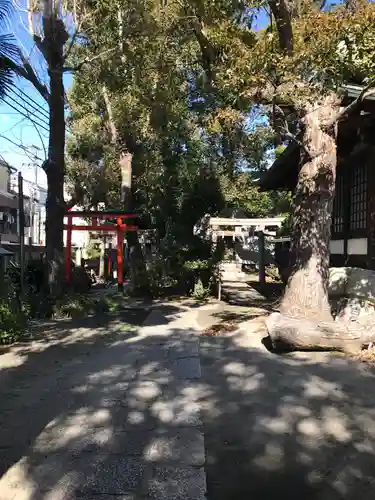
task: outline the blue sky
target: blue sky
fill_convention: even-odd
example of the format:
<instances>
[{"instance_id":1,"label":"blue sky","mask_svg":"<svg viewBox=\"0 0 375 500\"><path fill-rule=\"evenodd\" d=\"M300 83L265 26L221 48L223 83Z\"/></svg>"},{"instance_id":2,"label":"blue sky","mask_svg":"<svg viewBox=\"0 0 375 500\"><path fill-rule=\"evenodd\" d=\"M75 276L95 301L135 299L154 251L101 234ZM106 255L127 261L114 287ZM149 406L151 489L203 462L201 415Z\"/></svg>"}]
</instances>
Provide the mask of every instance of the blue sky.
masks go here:
<instances>
[{"instance_id":1,"label":"blue sky","mask_svg":"<svg viewBox=\"0 0 375 500\"><path fill-rule=\"evenodd\" d=\"M5 98L6 102L0 103L0 156L12 166L22 171L26 180L35 181L35 165L41 165L45 158L48 145L48 105L31 84L22 78L16 78L12 89ZM48 83L48 78L42 57L38 53L33 41L30 36L27 24L26 13L16 10L9 21L8 32L13 32L19 45L27 56L31 55L30 59L35 67L40 78L44 83ZM46 186L46 180L45 175L41 168L37 168L37 180L41 185ZM72 75L66 75L65 82L66 91L72 86ZM26 0L22 0L17 4L25 4Z\"/></svg>"}]
</instances>

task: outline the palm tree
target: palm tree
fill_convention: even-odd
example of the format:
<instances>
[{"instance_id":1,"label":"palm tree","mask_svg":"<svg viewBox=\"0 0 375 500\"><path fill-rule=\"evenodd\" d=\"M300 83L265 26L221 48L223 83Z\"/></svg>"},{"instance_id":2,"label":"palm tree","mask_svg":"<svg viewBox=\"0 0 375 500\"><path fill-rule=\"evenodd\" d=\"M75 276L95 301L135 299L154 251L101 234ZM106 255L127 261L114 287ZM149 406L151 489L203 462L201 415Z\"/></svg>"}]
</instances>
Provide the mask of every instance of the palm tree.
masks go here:
<instances>
[{"instance_id":1,"label":"palm tree","mask_svg":"<svg viewBox=\"0 0 375 500\"><path fill-rule=\"evenodd\" d=\"M15 60L18 54L18 50L16 46L13 42L13 35L6 33L5 34L6 22L10 15L12 10L12 4L11 0L0 0L0 99L7 91L12 83L12 79L16 65Z\"/></svg>"}]
</instances>

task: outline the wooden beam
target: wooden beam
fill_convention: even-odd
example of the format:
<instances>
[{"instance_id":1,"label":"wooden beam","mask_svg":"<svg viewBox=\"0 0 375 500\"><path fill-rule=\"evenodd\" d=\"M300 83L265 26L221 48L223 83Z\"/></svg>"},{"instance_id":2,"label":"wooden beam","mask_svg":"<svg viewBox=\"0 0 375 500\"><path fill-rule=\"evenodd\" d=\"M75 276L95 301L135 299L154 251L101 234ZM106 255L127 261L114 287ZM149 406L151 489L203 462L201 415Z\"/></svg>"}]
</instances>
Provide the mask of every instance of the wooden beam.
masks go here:
<instances>
[{"instance_id":1,"label":"wooden beam","mask_svg":"<svg viewBox=\"0 0 375 500\"><path fill-rule=\"evenodd\" d=\"M116 219L120 217L124 219L134 219L138 217L138 215L120 211L114 212L87 211L69 211L65 216L69 215L73 217L87 218L91 218L95 217L99 219Z\"/></svg>"},{"instance_id":2,"label":"wooden beam","mask_svg":"<svg viewBox=\"0 0 375 500\"><path fill-rule=\"evenodd\" d=\"M209 226L242 226L246 227L255 226L253 227L260 226L266 227L269 226L281 226L283 221L284 221L285 217L263 218L222 218L212 217L209 221Z\"/></svg>"},{"instance_id":3,"label":"wooden beam","mask_svg":"<svg viewBox=\"0 0 375 500\"><path fill-rule=\"evenodd\" d=\"M68 224L64 224L64 229L68 231L70 227L72 230L85 231L91 231L95 232L100 231L117 231L118 227L117 225L89 225L83 226L75 225L69 226ZM133 225L123 225L123 224L119 227L121 227L126 231L135 231L137 230L137 226Z\"/></svg>"}]
</instances>

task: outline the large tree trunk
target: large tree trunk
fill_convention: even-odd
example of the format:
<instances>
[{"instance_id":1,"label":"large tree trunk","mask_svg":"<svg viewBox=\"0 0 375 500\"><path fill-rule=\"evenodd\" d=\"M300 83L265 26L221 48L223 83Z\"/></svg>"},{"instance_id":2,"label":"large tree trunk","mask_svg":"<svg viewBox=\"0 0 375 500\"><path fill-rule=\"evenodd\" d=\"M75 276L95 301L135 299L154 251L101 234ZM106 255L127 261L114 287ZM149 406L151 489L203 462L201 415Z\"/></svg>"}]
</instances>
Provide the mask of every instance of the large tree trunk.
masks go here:
<instances>
[{"instance_id":1,"label":"large tree trunk","mask_svg":"<svg viewBox=\"0 0 375 500\"><path fill-rule=\"evenodd\" d=\"M335 96L329 96L322 103L307 111L304 120L305 128L301 156L302 164L294 199L294 225L292 233L291 264L291 273L288 280L279 313L270 315L266 322L268 333L274 349L295 349L356 351L375 339L375 329L358 324L344 324L333 321L328 297L330 226L335 184L336 164L336 143L335 132L324 124L334 123L334 117L338 115L340 100Z\"/></svg>"},{"instance_id":2,"label":"large tree trunk","mask_svg":"<svg viewBox=\"0 0 375 500\"><path fill-rule=\"evenodd\" d=\"M324 124L339 112L339 100L334 96L329 96L325 100L306 110L304 121L303 147L301 149L301 166L294 198L294 215L291 250L291 270L281 305L281 312L296 317L306 317L328 321L332 319L328 297L329 255L331 216L335 185L336 163L336 139L333 131L324 130Z\"/></svg>"},{"instance_id":3,"label":"large tree trunk","mask_svg":"<svg viewBox=\"0 0 375 500\"><path fill-rule=\"evenodd\" d=\"M48 191L46 205L46 250L48 265L48 279L50 290L53 295L60 295L62 291L64 275L63 274L64 252L63 235L63 222L65 210L65 205L63 197L64 173L63 166L54 164L52 167L50 163L47 169L47 177Z\"/></svg>"},{"instance_id":4,"label":"large tree trunk","mask_svg":"<svg viewBox=\"0 0 375 500\"><path fill-rule=\"evenodd\" d=\"M137 232L133 231L126 232L126 237L130 252L129 252L131 276L132 283L134 292L138 294L144 295L149 293L149 283L147 271L143 254ZM126 212L132 213L134 209L131 185L132 181L132 167L133 155L127 152L125 152L120 154L121 181L121 195L123 207Z\"/></svg>"},{"instance_id":5,"label":"large tree trunk","mask_svg":"<svg viewBox=\"0 0 375 500\"><path fill-rule=\"evenodd\" d=\"M133 289L141 293L149 292L149 288L147 271L137 232L128 231L126 236L130 251L130 264ZM132 169L133 155L127 151L122 151L120 155L119 162L121 174L121 200L124 210L130 213L134 210L132 191ZM103 96L107 112L109 129L111 134L111 140L115 147L119 147L119 136L113 113L110 97L105 84L102 88Z\"/></svg>"},{"instance_id":6,"label":"large tree trunk","mask_svg":"<svg viewBox=\"0 0 375 500\"><path fill-rule=\"evenodd\" d=\"M48 264L48 280L51 293L58 296L62 291L63 279L64 246L63 241L63 222L65 210L64 193L65 155L65 132L63 66L63 48L68 38L63 22L58 18L58 14L49 1L45 0L45 6L43 16L44 37L42 50L47 62L50 82L49 108L50 112L49 125L49 138L48 157L44 167L47 175L48 190L46 206L46 249Z\"/></svg>"},{"instance_id":7,"label":"large tree trunk","mask_svg":"<svg viewBox=\"0 0 375 500\"><path fill-rule=\"evenodd\" d=\"M304 318L296 318L283 315L279 313L272 313L266 320L266 325L273 349L278 350L334 350L346 352L355 352L360 350L375 339L375 329L373 325L363 325L353 322L345 323L329 321L327 322L322 321L318 322Z\"/></svg>"},{"instance_id":8,"label":"large tree trunk","mask_svg":"<svg viewBox=\"0 0 375 500\"><path fill-rule=\"evenodd\" d=\"M303 121L304 129L301 151L301 166L294 198L294 216L292 236L290 274L280 308L282 315L271 315L266 323L272 344L276 347L281 344L289 348L330 349L345 349L349 344L359 348L363 340L354 339L345 331L332 321L331 312L328 297L330 226L335 184L337 147L335 134L336 130L335 123L339 114L340 99L335 95L330 95L305 108L305 113ZM280 48L289 56L293 55L293 30L290 13L292 4L284 0L269 0L268 3L275 19Z\"/></svg>"}]
</instances>

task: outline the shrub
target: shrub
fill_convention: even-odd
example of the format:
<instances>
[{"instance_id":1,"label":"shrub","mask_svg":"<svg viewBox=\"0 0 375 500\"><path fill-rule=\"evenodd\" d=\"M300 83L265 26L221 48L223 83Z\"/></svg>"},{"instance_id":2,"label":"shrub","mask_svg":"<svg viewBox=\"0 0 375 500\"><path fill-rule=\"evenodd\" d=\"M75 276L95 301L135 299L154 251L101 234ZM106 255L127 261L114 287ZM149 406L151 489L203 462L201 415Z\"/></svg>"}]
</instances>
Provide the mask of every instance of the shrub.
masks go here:
<instances>
[{"instance_id":1,"label":"shrub","mask_svg":"<svg viewBox=\"0 0 375 500\"><path fill-rule=\"evenodd\" d=\"M27 287L31 289L35 292L39 293L44 290L45 291L47 287L46 270L45 261L41 259L31 259L27 264L25 268L25 282Z\"/></svg>"},{"instance_id":2,"label":"shrub","mask_svg":"<svg viewBox=\"0 0 375 500\"><path fill-rule=\"evenodd\" d=\"M33 293L39 293L42 291L46 291L47 287L46 272L44 260L38 259L32 259L25 265L24 279L26 291ZM18 294L20 292L21 274L19 264L11 262L7 270L6 276L14 285Z\"/></svg>"},{"instance_id":3,"label":"shrub","mask_svg":"<svg viewBox=\"0 0 375 500\"><path fill-rule=\"evenodd\" d=\"M72 268L71 279L71 286L76 293L86 293L91 289L92 283L89 275L84 267L79 266L75 266Z\"/></svg>"},{"instance_id":4,"label":"shrub","mask_svg":"<svg viewBox=\"0 0 375 500\"><path fill-rule=\"evenodd\" d=\"M3 300L0 300L0 344L9 344L19 340L19 339L25 331L27 323L26 317L21 308L13 309L11 304Z\"/></svg>"},{"instance_id":5,"label":"shrub","mask_svg":"<svg viewBox=\"0 0 375 500\"><path fill-rule=\"evenodd\" d=\"M152 262L148 264L147 268L150 286L150 290L153 296L158 296L164 292L168 289L174 288L178 284L178 280L173 276L169 273L168 264L159 254Z\"/></svg>"},{"instance_id":6,"label":"shrub","mask_svg":"<svg viewBox=\"0 0 375 500\"><path fill-rule=\"evenodd\" d=\"M0 307L0 344L9 344L18 340L25 331L27 324L27 316L18 298L16 287L13 282L6 278L5 278L1 286Z\"/></svg>"},{"instance_id":7,"label":"shrub","mask_svg":"<svg viewBox=\"0 0 375 500\"><path fill-rule=\"evenodd\" d=\"M78 295L71 295L69 294L59 299L55 305L53 314L55 318L81 318L91 314L107 312L109 311L109 303L103 298L97 298Z\"/></svg>"},{"instance_id":8,"label":"shrub","mask_svg":"<svg viewBox=\"0 0 375 500\"><path fill-rule=\"evenodd\" d=\"M204 286L201 279L199 278L197 282L195 283L193 291L192 296L195 300L200 301L204 300L208 298L210 294L210 289L205 287Z\"/></svg>"},{"instance_id":9,"label":"shrub","mask_svg":"<svg viewBox=\"0 0 375 500\"><path fill-rule=\"evenodd\" d=\"M23 304L25 310L30 318L41 319L47 319L52 317L55 303L55 299L51 296L45 293L46 292L33 293L29 290L26 295L24 299Z\"/></svg>"}]
</instances>

